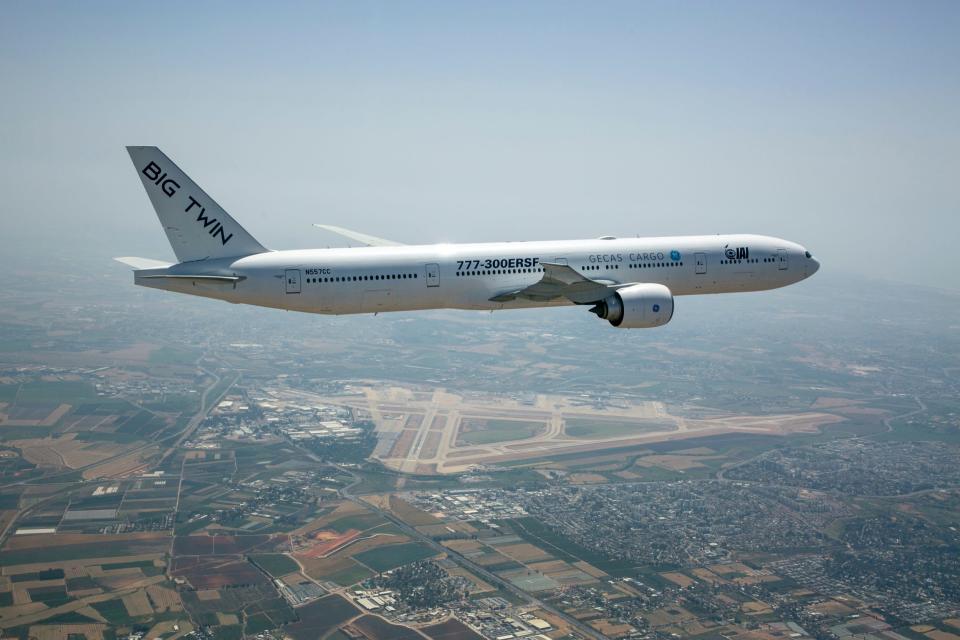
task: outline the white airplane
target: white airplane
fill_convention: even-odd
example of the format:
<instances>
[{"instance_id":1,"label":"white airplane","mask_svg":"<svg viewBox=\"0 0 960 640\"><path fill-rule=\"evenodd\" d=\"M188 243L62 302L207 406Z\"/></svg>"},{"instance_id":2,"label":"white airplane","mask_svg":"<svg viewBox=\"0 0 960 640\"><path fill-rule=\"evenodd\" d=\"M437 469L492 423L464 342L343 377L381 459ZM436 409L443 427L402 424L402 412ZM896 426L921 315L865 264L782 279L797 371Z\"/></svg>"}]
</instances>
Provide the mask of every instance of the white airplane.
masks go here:
<instances>
[{"instance_id":1,"label":"white airplane","mask_svg":"<svg viewBox=\"0 0 960 640\"><path fill-rule=\"evenodd\" d=\"M489 310L590 304L590 311L618 328L648 328L667 324L674 313L674 296L767 290L786 286L808 278L818 270L819 262L800 244L762 235L729 235L629 238L604 237L592 240L406 245L327 225L315 225L367 245L363 247L270 251L258 242L156 147L128 147L129 153L179 262L175 264L143 258L125 257L116 259L134 268L134 282L138 285L239 303L321 314L350 314L447 308Z\"/></svg>"}]
</instances>

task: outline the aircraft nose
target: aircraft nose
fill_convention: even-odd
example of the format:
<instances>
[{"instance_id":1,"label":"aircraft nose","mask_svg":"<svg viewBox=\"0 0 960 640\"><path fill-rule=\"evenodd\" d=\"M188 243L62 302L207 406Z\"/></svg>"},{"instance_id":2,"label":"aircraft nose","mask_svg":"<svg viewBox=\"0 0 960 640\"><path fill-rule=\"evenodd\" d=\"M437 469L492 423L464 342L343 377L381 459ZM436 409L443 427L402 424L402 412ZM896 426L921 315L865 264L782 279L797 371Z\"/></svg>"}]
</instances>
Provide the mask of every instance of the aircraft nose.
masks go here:
<instances>
[{"instance_id":1,"label":"aircraft nose","mask_svg":"<svg viewBox=\"0 0 960 640\"><path fill-rule=\"evenodd\" d=\"M807 278L813 275L819 270L820 266L819 261L812 257L807 258L806 272Z\"/></svg>"}]
</instances>

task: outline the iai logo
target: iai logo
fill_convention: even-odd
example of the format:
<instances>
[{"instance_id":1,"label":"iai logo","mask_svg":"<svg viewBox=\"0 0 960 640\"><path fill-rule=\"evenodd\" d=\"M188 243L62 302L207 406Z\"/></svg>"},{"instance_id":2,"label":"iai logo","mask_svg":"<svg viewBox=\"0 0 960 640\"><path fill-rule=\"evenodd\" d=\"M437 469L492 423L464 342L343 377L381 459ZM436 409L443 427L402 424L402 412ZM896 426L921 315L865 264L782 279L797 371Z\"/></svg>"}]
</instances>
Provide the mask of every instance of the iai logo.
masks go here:
<instances>
[{"instance_id":1,"label":"iai logo","mask_svg":"<svg viewBox=\"0 0 960 640\"><path fill-rule=\"evenodd\" d=\"M653 312L658 313L660 309L660 305L658 304L654 304L652 308L653 310Z\"/></svg>"},{"instance_id":2,"label":"iai logo","mask_svg":"<svg viewBox=\"0 0 960 640\"><path fill-rule=\"evenodd\" d=\"M675 261L679 261L681 259L681 255L679 251L673 249L670 253L671 260Z\"/></svg>"}]
</instances>

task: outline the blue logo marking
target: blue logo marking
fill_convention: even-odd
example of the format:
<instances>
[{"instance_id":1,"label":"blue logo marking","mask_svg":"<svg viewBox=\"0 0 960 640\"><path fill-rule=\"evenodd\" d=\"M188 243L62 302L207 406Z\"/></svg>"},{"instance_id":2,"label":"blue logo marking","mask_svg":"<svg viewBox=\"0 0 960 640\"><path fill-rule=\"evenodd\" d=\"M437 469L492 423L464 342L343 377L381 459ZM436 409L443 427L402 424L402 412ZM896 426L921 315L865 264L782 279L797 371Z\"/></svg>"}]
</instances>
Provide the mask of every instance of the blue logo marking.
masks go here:
<instances>
[{"instance_id":1,"label":"blue logo marking","mask_svg":"<svg viewBox=\"0 0 960 640\"><path fill-rule=\"evenodd\" d=\"M675 250L671 250L670 254L671 260L675 261L679 261L681 259L681 255L679 251Z\"/></svg>"},{"instance_id":2,"label":"blue logo marking","mask_svg":"<svg viewBox=\"0 0 960 640\"><path fill-rule=\"evenodd\" d=\"M653 306L653 310L655 313L660 311L660 305L658 304L654 304Z\"/></svg>"}]
</instances>

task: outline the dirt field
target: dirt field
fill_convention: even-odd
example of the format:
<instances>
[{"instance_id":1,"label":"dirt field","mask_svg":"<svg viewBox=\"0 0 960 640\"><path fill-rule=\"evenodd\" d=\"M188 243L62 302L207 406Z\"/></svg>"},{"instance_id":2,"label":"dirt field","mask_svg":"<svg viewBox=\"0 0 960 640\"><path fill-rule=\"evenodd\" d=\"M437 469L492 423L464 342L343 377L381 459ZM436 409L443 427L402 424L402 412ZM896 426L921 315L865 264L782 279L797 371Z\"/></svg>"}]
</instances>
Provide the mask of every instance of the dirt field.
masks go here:
<instances>
[{"instance_id":1,"label":"dirt field","mask_svg":"<svg viewBox=\"0 0 960 640\"><path fill-rule=\"evenodd\" d=\"M106 624L75 624L32 625L29 630L30 637L39 640L66 640L70 637L84 637L88 640L97 640L103 637L103 632L108 628Z\"/></svg>"},{"instance_id":2,"label":"dirt field","mask_svg":"<svg viewBox=\"0 0 960 640\"><path fill-rule=\"evenodd\" d=\"M553 559L553 557L538 547L528 543L522 543L518 544L502 546L497 547L497 551L514 559L523 564Z\"/></svg>"},{"instance_id":3,"label":"dirt field","mask_svg":"<svg viewBox=\"0 0 960 640\"><path fill-rule=\"evenodd\" d=\"M674 572L668 572L659 574L664 578L683 588L689 587L697 582L685 574Z\"/></svg>"},{"instance_id":4,"label":"dirt field","mask_svg":"<svg viewBox=\"0 0 960 640\"><path fill-rule=\"evenodd\" d=\"M133 593L123 596L122 601L130 616L153 615L153 609L147 596L145 591L137 591Z\"/></svg>"}]
</instances>

